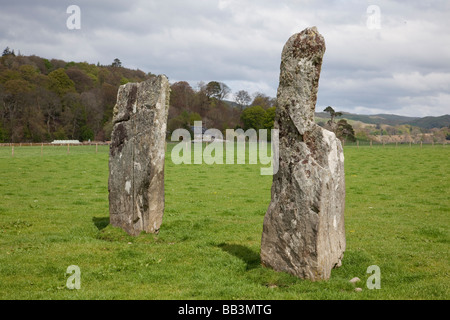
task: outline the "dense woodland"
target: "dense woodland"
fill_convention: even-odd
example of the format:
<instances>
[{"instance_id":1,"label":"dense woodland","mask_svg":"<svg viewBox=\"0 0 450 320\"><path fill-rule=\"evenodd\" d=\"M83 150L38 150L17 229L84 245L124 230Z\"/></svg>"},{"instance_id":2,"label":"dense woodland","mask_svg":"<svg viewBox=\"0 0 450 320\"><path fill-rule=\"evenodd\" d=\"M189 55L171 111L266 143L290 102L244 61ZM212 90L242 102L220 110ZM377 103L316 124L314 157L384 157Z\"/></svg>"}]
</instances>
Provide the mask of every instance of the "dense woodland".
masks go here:
<instances>
[{"instance_id":1,"label":"dense woodland","mask_svg":"<svg viewBox=\"0 0 450 320\"><path fill-rule=\"evenodd\" d=\"M112 128L112 115L119 86L128 82L140 82L154 75L138 70L133 70L123 67L119 59L115 59L109 66L90 64L86 62L67 62L55 59L50 60L36 56L17 55L7 47L0 59L0 142L42 142L67 139L104 141L110 139ZM172 83L168 125L168 131L183 127L189 129L195 120L202 120L205 127L223 130L230 128L272 128L276 101L260 93L255 93L252 98L246 91L241 91L236 94L236 104L223 100L231 93L227 85L216 81L206 83L200 82L195 89L186 81Z\"/></svg>"},{"instance_id":2,"label":"dense woodland","mask_svg":"<svg viewBox=\"0 0 450 320\"><path fill-rule=\"evenodd\" d=\"M111 131L111 125L112 111L116 101L117 92L119 85L131 81L141 81L150 76L139 70L131 70L117 66L101 66L83 62L79 63L62 61L54 59L50 60L35 56L22 56L11 53L7 54L5 49L0 60L0 142L32 142L51 141L55 139L106 140Z\"/></svg>"},{"instance_id":3,"label":"dense woodland","mask_svg":"<svg viewBox=\"0 0 450 320\"><path fill-rule=\"evenodd\" d=\"M139 82L145 80L155 75L139 70L133 70L123 67L119 59L115 59L110 65L91 64L86 62L67 62L55 59L50 60L36 56L17 55L7 47L0 58L0 143L35 142L49 142L55 140L106 141L110 139L112 128L112 116L119 86L128 82ZM171 93L168 124L168 134L178 128L191 129L194 121L201 120L204 127L222 130L240 128L269 129L273 128L277 100L260 93L249 94L244 89L234 93L234 103L227 100L231 93L230 87L220 81L198 82L194 88L186 81L171 83ZM425 129L405 124L399 125L363 124L329 107L325 111L326 118L315 117L319 124L335 132L339 138L354 141L355 137L359 140L374 140L381 136L395 138L399 141L421 140L440 141L450 138L448 126L438 129ZM449 121L445 118L422 119L429 121L443 120Z\"/></svg>"}]
</instances>

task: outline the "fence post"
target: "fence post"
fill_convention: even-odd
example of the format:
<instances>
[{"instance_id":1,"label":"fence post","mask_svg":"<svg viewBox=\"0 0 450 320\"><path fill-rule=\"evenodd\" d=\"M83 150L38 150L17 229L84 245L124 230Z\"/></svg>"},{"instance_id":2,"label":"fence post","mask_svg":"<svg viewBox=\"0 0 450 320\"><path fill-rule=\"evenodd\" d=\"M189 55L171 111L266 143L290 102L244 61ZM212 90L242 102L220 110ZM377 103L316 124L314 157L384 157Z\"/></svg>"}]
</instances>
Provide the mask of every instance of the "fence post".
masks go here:
<instances>
[{"instance_id":1,"label":"fence post","mask_svg":"<svg viewBox=\"0 0 450 320\"><path fill-rule=\"evenodd\" d=\"M357 148L359 148L359 140L357 140Z\"/></svg>"},{"instance_id":2,"label":"fence post","mask_svg":"<svg viewBox=\"0 0 450 320\"><path fill-rule=\"evenodd\" d=\"M98 143L96 143L96 155L98 152Z\"/></svg>"},{"instance_id":3,"label":"fence post","mask_svg":"<svg viewBox=\"0 0 450 320\"><path fill-rule=\"evenodd\" d=\"M12 157L14 157L14 145L12 145Z\"/></svg>"},{"instance_id":4,"label":"fence post","mask_svg":"<svg viewBox=\"0 0 450 320\"><path fill-rule=\"evenodd\" d=\"M41 143L41 158L43 155L43 143Z\"/></svg>"}]
</instances>

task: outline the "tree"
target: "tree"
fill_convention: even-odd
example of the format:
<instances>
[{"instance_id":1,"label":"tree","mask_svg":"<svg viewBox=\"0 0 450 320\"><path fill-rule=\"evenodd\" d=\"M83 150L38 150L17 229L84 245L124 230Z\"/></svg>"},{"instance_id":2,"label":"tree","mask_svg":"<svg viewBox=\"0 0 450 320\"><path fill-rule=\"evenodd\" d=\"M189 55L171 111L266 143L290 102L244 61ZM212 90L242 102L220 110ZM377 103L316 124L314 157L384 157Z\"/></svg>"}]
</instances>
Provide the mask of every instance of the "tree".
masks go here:
<instances>
[{"instance_id":1,"label":"tree","mask_svg":"<svg viewBox=\"0 0 450 320\"><path fill-rule=\"evenodd\" d=\"M219 101L221 101L227 97L231 92L231 89L224 83L220 83L220 86L221 90L218 97Z\"/></svg>"},{"instance_id":2,"label":"tree","mask_svg":"<svg viewBox=\"0 0 450 320\"><path fill-rule=\"evenodd\" d=\"M353 128L345 119L341 119L337 124L336 136L340 139L354 142L356 141L355 132Z\"/></svg>"},{"instance_id":3,"label":"tree","mask_svg":"<svg viewBox=\"0 0 450 320\"><path fill-rule=\"evenodd\" d=\"M35 105L37 98L37 92L34 90L22 95L20 100L21 108L20 122L22 127L23 132L20 141L28 141L37 142L42 141L45 136L46 132L44 122L44 117L41 110L36 108Z\"/></svg>"},{"instance_id":4,"label":"tree","mask_svg":"<svg viewBox=\"0 0 450 320\"><path fill-rule=\"evenodd\" d=\"M4 87L6 92L18 97L24 93L24 92L28 92L32 90L33 89L33 85L29 82L25 80L21 79L14 79L7 81L4 85Z\"/></svg>"},{"instance_id":5,"label":"tree","mask_svg":"<svg viewBox=\"0 0 450 320\"><path fill-rule=\"evenodd\" d=\"M75 90L75 85L74 83L69 77L63 68L60 68L56 70L49 73L48 76L49 83L48 88L49 89L54 92L61 96L69 92L74 92Z\"/></svg>"},{"instance_id":6,"label":"tree","mask_svg":"<svg viewBox=\"0 0 450 320\"><path fill-rule=\"evenodd\" d=\"M270 107L272 108L268 108L265 112L264 122L263 125L264 129L267 129L267 140L270 141L272 132L271 131L274 127L274 123L276 112L276 107Z\"/></svg>"},{"instance_id":7,"label":"tree","mask_svg":"<svg viewBox=\"0 0 450 320\"><path fill-rule=\"evenodd\" d=\"M81 141L85 141L92 140L94 137L94 133L92 129L86 125L85 125L80 128L80 134L79 136Z\"/></svg>"},{"instance_id":8,"label":"tree","mask_svg":"<svg viewBox=\"0 0 450 320\"><path fill-rule=\"evenodd\" d=\"M355 132L352 126L345 119L341 119L338 123L335 123L335 118L343 115L342 114L341 112L337 112L330 106L329 106L323 110L326 112L330 113L331 118L327 123L328 129L329 129L334 132L339 139L354 141L356 141L355 134Z\"/></svg>"},{"instance_id":9,"label":"tree","mask_svg":"<svg viewBox=\"0 0 450 320\"><path fill-rule=\"evenodd\" d=\"M33 81L35 78L39 73L39 69L31 65L23 65L19 67L19 71L22 78L27 81Z\"/></svg>"},{"instance_id":10,"label":"tree","mask_svg":"<svg viewBox=\"0 0 450 320\"><path fill-rule=\"evenodd\" d=\"M61 114L61 102L59 97L56 93L46 89L42 87L38 87L36 91L36 105L38 109L42 112L46 129L46 140L51 140L53 134L57 129L59 118Z\"/></svg>"},{"instance_id":11,"label":"tree","mask_svg":"<svg viewBox=\"0 0 450 320\"><path fill-rule=\"evenodd\" d=\"M219 91L216 97L219 101L221 101L227 97L230 94L231 90L225 83L219 82Z\"/></svg>"},{"instance_id":12,"label":"tree","mask_svg":"<svg viewBox=\"0 0 450 320\"><path fill-rule=\"evenodd\" d=\"M264 128L264 124L266 116L266 111L260 106L252 106L247 108L242 112L241 119L243 123L243 127L245 131L251 128L258 130Z\"/></svg>"},{"instance_id":13,"label":"tree","mask_svg":"<svg viewBox=\"0 0 450 320\"><path fill-rule=\"evenodd\" d=\"M268 109L267 109L265 113L264 123L263 125L265 129L273 129L274 127L274 123L276 111L276 107L272 107Z\"/></svg>"},{"instance_id":14,"label":"tree","mask_svg":"<svg viewBox=\"0 0 450 320\"><path fill-rule=\"evenodd\" d=\"M3 143L7 141L8 140L8 136L6 131L7 130L3 129L3 125L1 121L0 124L0 143Z\"/></svg>"},{"instance_id":15,"label":"tree","mask_svg":"<svg viewBox=\"0 0 450 320\"><path fill-rule=\"evenodd\" d=\"M93 83L92 78L87 75L84 71L76 67L71 67L66 70L66 73L70 79L74 82L75 88L78 93L89 90L93 87Z\"/></svg>"},{"instance_id":16,"label":"tree","mask_svg":"<svg viewBox=\"0 0 450 320\"><path fill-rule=\"evenodd\" d=\"M231 91L231 89L225 84L221 82L214 81L210 81L206 86L205 89L205 93L208 97L209 98L215 98L220 101L222 101Z\"/></svg>"},{"instance_id":17,"label":"tree","mask_svg":"<svg viewBox=\"0 0 450 320\"><path fill-rule=\"evenodd\" d=\"M170 106L175 108L186 109L192 106L194 99L195 92L194 91L188 82L184 81L180 81L171 85Z\"/></svg>"},{"instance_id":18,"label":"tree","mask_svg":"<svg viewBox=\"0 0 450 320\"><path fill-rule=\"evenodd\" d=\"M103 127L104 115L104 104L102 103L101 94L102 94L99 89L92 89L94 90L83 92L80 96L80 100L83 107L86 115L86 123L88 128L82 130L82 136L84 132L83 140L92 139L96 137L104 137ZM92 132L92 138L87 134Z\"/></svg>"},{"instance_id":19,"label":"tree","mask_svg":"<svg viewBox=\"0 0 450 320\"><path fill-rule=\"evenodd\" d=\"M9 47L6 47L3 52L2 55L3 56L5 56L10 55L15 56L14 50L11 51Z\"/></svg>"},{"instance_id":20,"label":"tree","mask_svg":"<svg viewBox=\"0 0 450 320\"><path fill-rule=\"evenodd\" d=\"M108 119L111 119L113 115L113 109L115 105L117 97L118 87L119 86L114 86L108 83L103 83L101 87L101 98L103 103L104 113L104 117Z\"/></svg>"},{"instance_id":21,"label":"tree","mask_svg":"<svg viewBox=\"0 0 450 320\"><path fill-rule=\"evenodd\" d=\"M340 112L335 112L335 110L330 106L329 106L323 110L326 112L330 113L331 118L329 122L329 125L332 127L335 122L334 120L336 116L337 117L342 116L342 113Z\"/></svg>"},{"instance_id":22,"label":"tree","mask_svg":"<svg viewBox=\"0 0 450 320\"><path fill-rule=\"evenodd\" d=\"M176 117L173 118L169 120L168 125L168 132L172 132L177 129L183 128L189 130L191 130L191 126L194 125L195 120L196 121L201 121L202 117L197 113L196 112L190 113L188 111L184 110L183 112Z\"/></svg>"},{"instance_id":23,"label":"tree","mask_svg":"<svg viewBox=\"0 0 450 320\"><path fill-rule=\"evenodd\" d=\"M247 107L251 100L251 98L248 92L244 90L241 90L237 92L235 96L235 102L238 104L241 111L246 107Z\"/></svg>"},{"instance_id":24,"label":"tree","mask_svg":"<svg viewBox=\"0 0 450 320\"><path fill-rule=\"evenodd\" d=\"M219 82L215 81L211 81L206 85L205 92L208 97L209 98L216 97L219 93L220 89L220 85Z\"/></svg>"},{"instance_id":25,"label":"tree","mask_svg":"<svg viewBox=\"0 0 450 320\"><path fill-rule=\"evenodd\" d=\"M121 61L117 58L115 58L111 66L114 67L122 67L122 65Z\"/></svg>"},{"instance_id":26,"label":"tree","mask_svg":"<svg viewBox=\"0 0 450 320\"><path fill-rule=\"evenodd\" d=\"M266 110L269 108L273 107L275 104L276 100L262 93L258 92L254 94L254 98L252 104L251 102L251 106L254 106L258 105L262 107L262 108Z\"/></svg>"}]
</instances>

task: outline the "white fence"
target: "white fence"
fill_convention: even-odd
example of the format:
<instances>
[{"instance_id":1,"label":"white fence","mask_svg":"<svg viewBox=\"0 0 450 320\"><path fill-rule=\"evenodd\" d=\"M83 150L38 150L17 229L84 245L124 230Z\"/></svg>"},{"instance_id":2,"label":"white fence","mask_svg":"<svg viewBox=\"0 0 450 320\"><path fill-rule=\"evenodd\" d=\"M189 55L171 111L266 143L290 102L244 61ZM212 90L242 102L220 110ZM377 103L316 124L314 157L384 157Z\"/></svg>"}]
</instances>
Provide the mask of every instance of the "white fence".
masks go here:
<instances>
[{"instance_id":1,"label":"white fence","mask_svg":"<svg viewBox=\"0 0 450 320\"><path fill-rule=\"evenodd\" d=\"M60 145L65 144L63 145L72 144L80 144L80 141L78 140L54 140L54 141L50 143L53 144L62 144Z\"/></svg>"}]
</instances>

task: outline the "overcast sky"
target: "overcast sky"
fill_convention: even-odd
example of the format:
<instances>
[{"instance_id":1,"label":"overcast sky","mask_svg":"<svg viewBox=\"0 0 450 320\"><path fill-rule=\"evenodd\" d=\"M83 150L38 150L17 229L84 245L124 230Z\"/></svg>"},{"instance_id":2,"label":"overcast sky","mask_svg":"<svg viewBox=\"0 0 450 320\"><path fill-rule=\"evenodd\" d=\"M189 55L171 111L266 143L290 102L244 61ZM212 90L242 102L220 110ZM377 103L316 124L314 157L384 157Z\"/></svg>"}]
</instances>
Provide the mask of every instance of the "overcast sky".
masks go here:
<instances>
[{"instance_id":1,"label":"overcast sky","mask_svg":"<svg viewBox=\"0 0 450 320\"><path fill-rule=\"evenodd\" d=\"M328 104L341 111L365 114L386 113L413 116L437 116L450 113L450 1L339 1L197 0L171 0L159 1L137 0L103 0L99 1L63 0L38 1L0 0L0 40L1 50L7 46L24 55L35 55L69 61L109 64L116 58L120 59L123 66L157 74L166 74L171 82L186 80L195 88L197 82L214 80L226 83L234 93L246 89L250 94L260 92L275 98L278 85L281 50L289 37L307 27L316 26L325 39L327 49L323 61L316 111L322 111ZM66 11L71 4L80 7L80 29L68 29L67 22L71 14Z\"/></svg>"}]
</instances>

